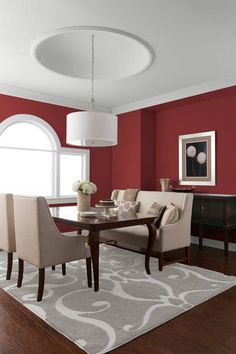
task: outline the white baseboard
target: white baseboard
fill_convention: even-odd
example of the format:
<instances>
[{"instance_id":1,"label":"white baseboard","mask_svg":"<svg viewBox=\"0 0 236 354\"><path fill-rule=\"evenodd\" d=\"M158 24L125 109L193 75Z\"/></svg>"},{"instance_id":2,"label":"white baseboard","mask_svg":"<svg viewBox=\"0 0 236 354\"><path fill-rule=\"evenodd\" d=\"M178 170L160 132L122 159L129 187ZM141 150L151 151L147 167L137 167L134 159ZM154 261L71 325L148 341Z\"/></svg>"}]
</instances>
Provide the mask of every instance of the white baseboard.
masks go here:
<instances>
[{"instance_id":1,"label":"white baseboard","mask_svg":"<svg viewBox=\"0 0 236 354\"><path fill-rule=\"evenodd\" d=\"M224 249L224 243L225 242L216 240L203 238L203 246L206 246L220 249ZM199 244L199 238L196 236L191 236L191 243L195 244ZM231 251L236 252L236 244L234 243L230 243L229 241L229 251Z\"/></svg>"}]
</instances>

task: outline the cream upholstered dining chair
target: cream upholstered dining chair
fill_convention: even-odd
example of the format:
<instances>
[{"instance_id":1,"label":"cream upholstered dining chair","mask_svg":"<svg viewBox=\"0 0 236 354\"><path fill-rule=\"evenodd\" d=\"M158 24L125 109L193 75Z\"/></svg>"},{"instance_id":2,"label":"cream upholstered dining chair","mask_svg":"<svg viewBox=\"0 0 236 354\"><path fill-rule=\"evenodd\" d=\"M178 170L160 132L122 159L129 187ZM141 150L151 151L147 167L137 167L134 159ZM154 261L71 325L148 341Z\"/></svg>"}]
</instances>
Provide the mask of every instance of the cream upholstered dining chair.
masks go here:
<instances>
[{"instance_id":1,"label":"cream upholstered dining chair","mask_svg":"<svg viewBox=\"0 0 236 354\"><path fill-rule=\"evenodd\" d=\"M90 248L86 243L84 237L72 236L66 236L58 231L51 216L49 208L45 198L38 197L14 196L14 210L15 228L16 246L19 265L17 287L21 287L23 278L24 260L39 268L39 275L37 301L41 301L43 296L45 275L45 267L51 266L85 258L86 259L88 286L92 287L91 268L91 261Z\"/></svg>"},{"instance_id":2,"label":"cream upholstered dining chair","mask_svg":"<svg viewBox=\"0 0 236 354\"><path fill-rule=\"evenodd\" d=\"M13 252L17 251L16 250L15 238L14 219L13 198L13 194L0 194L0 249L4 250L7 254L7 265L6 280L10 280L12 271Z\"/></svg>"}]
</instances>

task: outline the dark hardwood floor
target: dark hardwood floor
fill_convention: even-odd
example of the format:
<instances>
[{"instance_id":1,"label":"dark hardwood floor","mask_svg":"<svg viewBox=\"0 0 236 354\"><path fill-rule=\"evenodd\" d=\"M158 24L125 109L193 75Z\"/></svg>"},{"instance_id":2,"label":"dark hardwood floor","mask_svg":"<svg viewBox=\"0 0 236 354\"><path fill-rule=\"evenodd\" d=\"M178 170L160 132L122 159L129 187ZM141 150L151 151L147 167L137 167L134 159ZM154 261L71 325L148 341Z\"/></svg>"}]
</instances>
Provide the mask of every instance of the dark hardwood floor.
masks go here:
<instances>
[{"instance_id":1,"label":"dark hardwood floor","mask_svg":"<svg viewBox=\"0 0 236 354\"><path fill-rule=\"evenodd\" d=\"M211 354L232 354L236 353L236 286L185 313L163 325L141 336L121 347L111 352L115 354ZM10 296L0 289L0 353L17 354L64 354L85 353L63 336L51 328L43 321ZM203 252L199 254L197 246L192 245L191 250L191 264L210 269L222 272L229 275L236 275L236 253L230 252L227 260L224 256L224 251L211 248L203 247Z\"/></svg>"}]
</instances>

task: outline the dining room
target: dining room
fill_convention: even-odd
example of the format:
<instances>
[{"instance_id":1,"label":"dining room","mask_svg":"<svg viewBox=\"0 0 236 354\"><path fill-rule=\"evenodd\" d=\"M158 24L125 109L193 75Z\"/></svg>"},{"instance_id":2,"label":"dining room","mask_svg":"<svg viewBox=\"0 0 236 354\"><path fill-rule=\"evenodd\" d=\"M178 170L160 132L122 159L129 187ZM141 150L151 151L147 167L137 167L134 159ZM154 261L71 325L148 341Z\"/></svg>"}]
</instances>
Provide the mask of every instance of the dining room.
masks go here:
<instances>
[{"instance_id":1,"label":"dining room","mask_svg":"<svg viewBox=\"0 0 236 354\"><path fill-rule=\"evenodd\" d=\"M236 97L235 59L236 49L234 42L236 7L234 1L199 1L120 1L110 0L94 1L0 1L0 166L0 353L57 353L99 353L202 354L234 353L236 349L235 335L236 317L236 202L234 157Z\"/></svg>"}]
</instances>

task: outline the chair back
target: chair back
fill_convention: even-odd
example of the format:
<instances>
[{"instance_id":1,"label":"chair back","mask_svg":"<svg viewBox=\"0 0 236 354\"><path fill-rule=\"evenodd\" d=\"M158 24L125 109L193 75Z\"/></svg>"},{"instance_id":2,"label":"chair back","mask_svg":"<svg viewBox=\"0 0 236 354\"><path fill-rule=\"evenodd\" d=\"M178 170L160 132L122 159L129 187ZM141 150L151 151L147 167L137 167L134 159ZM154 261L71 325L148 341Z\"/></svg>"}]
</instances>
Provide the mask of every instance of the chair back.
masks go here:
<instances>
[{"instance_id":1,"label":"chair back","mask_svg":"<svg viewBox=\"0 0 236 354\"><path fill-rule=\"evenodd\" d=\"M51 216L47 202L44 197L14 196L15 227L17 253L18 257L23 259L39 267L43 258L53 252L53 236L57 230Z\"/></svg>"},{"instance_id":2,"label":"chair back","mask_svg":"<svg viewBox=\"0 0 236 354\"><path fill-rule=\"evenodd\" d=\"M10 253L16 251L15 235L14 220L13 196L12 194L0 194L0 249Z\"/></svg>"}]
</instances>

